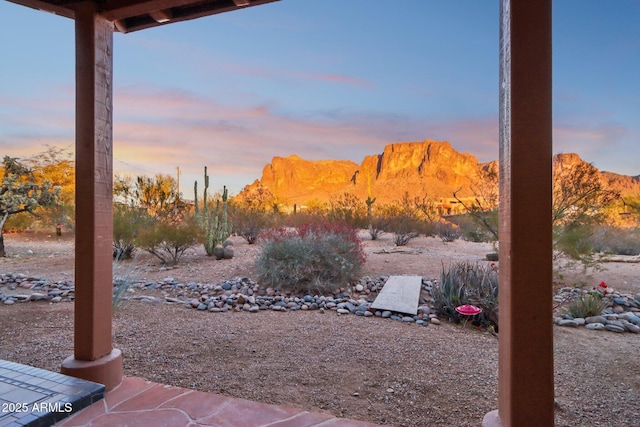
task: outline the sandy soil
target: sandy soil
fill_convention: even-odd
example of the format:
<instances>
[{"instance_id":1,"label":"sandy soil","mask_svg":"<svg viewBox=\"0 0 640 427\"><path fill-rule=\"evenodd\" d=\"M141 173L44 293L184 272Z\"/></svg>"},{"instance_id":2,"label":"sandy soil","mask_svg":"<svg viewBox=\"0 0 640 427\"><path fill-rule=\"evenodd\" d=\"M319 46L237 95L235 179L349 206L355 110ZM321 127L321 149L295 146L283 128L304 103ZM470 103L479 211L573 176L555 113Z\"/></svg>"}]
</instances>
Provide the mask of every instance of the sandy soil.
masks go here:
<instances>
[{"instance_id":1,"label":"sandy soil","mask_svg":"<svg viewBox=\"0 0 640 427\"><path fill-rule=\"evenodd\" d=\"M114 345L125 354L125 374L168 384L317 411L328 411L333 415L398 426L478 426L485 414L497 407L497 338L490 334L443 322L440 326L422 327L384 319L315 312L212 313L189 310L181 306L131 301L122 304L114 315ZM554 327L555 341L556 426L607 426L640 425L640 336ZM63 359L72 353L73 304L34 302L0 307L0 358L57 371ZM443 264L455 260L483 260L491 245L458 241L446 244L434 238L417 238L403 248L395 248L388 234L373 243L363 234L368 260L362 275L415 274L437 279ZM5 239L9 258L0 259L0 273L22 273L54 281L73 277L73 236L9 235ZM134 275L141 280L161 280L170 276L181 282L215 283L238 276L253 277L253 261L260 248L235 239L235 258L219 262L207 257L201 247L188 251L178 268L167 270L148 254L140 254ZM563 271L563 285L583 284L591 288L602 280L623 292L640 293L640 263L607 263L604 271L586 276L575 270Z\"/></svg>"}]
</instances>

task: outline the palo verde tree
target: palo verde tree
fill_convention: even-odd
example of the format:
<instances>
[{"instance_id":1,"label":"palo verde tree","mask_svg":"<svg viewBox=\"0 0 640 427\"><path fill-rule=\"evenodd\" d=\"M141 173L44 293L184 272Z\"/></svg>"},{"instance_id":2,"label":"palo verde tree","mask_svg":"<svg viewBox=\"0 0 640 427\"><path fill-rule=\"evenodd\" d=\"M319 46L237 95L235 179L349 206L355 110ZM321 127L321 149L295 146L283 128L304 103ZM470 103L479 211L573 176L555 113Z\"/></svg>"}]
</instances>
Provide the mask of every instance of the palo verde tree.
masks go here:
<instances>
[{"instance_id":1,"label":"palo verde tree","mask_svg":"<svg viewBox=\"0 0 640 427\"><path fill-rule=\"evenodd\" d=\"M45 206L54 203L59 193L59 188L52 188L51 184L47 181L41 184L36 183L32 171L16 159L5 155L3 162L3 174L2 183L0 187L0 256L6 256L3 232L5 223L10 216L25 212L36 215L34 211L38 206Z\"/></svg>"},{"instance_id":2,"label":"palo verde tree","mask_svg":"<svg viewBox=\"0 0 640 427\"><path fill-rule=\"evenodd\" d=\"M597 170L592 164L584 162L576 156L559 154L554 157L553 174L553 202L552 217L554 229L554 246L556 250L581 263L585 268L597 266L593 258L593 249L589 240L592 226L603 221L605 214L604 209L620 197L619 193L610 189L601 179Z\"/></svg>"},{"instance_id":3,"label":"palo verde tree","mask_svg":"<svg viewBox=\"0 0 640 427\"><path fill-rule=\"evenodd\" d=\"M135 178L118 176L114 177L114 258L128 258L137 246L158 257L164 264L176 264L185 250L192 246L199 238L198 229L193 226L187 204L181 200L176 181L169 175L157 174L154 178L139 176Z\"/></svg>"},{"instance_id":4,"label":"palo verde tree","mask_svg":"<svg viewBox=\"0 0 640 427\"><path fill-rule=\"evenodd\" d=\"M38 209L38 213L44 218L44 223L48 226L55 226L62 225L66 227L71 227L74 225L75 197L75 164L71 150L46 145L45 150L30 157L24 160L24 164L30 168L37 183L43 183L47 181L54 187L60 189L56 203Z\"/></svg>"}]
</instances>

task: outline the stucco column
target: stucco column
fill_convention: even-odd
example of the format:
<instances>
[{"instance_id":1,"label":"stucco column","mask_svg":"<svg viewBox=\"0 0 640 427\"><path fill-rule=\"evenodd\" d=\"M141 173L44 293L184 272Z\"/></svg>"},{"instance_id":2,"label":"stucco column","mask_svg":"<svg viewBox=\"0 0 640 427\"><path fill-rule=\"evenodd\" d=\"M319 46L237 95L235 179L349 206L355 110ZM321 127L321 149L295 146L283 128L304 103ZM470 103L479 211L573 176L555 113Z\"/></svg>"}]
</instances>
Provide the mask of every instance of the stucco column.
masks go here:
<instances>
[{"instance_id":1,"label":"stucco column","mask_svg":"<svg viewBox=\"0 0 640 427\"><path fill-rule=\"evenodd\" d=\"M499 257L500 261L499 288L499 409L486 415L483 426L554 426L554 380L553 362L552 287L552 85L551 0L501 0L500 33L500 200Z\"/></svg>"},{"instance_id":2,"label":"stucco column","mask_svg":"<svg viewBox=\"0 0 640 427\"><path fill-rule=\"evenodd\" d=\"M70 375L105 384L108 390L119 384L122 379L122 357L120 351L112 348L112 241L113 237L112 206L113 158L112 154L113 36L113 25L97 13L97 4L92 1L77 3L75 17L76 47L76 230L75 253L74 354L63 362L61 372Z\"/></svg>"}]
</instances>

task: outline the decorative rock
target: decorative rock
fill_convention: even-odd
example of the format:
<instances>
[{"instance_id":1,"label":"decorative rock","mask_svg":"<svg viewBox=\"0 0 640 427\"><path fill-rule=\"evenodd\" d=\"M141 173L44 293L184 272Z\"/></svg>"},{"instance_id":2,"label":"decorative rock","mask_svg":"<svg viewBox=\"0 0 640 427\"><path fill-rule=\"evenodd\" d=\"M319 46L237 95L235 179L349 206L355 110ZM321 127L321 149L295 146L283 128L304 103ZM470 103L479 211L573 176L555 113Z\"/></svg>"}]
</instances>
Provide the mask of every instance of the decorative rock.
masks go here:
<instances>
[{"instance_id":1,"label":"decorative rock","mask_svg":"<svg viewBox=\"0 0 640 427\"><path fill-rule=\"evenodd\" d=\"M412 323L416 321L412 318L414 317L404 316L401 320L406 323Z\"/></svg>"},{"instance_id":2,"label":"decorative rock","mask_svg":"<svg viewBox=\"0 0 640 427\"><path fill-rule=\"evenodd\" d=\"M604 324L607 322L605 318L602 316L590 316L592 317L587 317L585 320L586 324L597 323Z\"/></svg>"},{"instance_id":3,"label":"decorative rock","mask_svg":"<svg viewBox=\"0 0 640 427\"><path fill-rule=\"evenodd\" d=\"M441 323L439 319L435 317L431 318L430 317L430 322L435 325L440 325Z\"/></svg>"},{"instance_id":4,"label":"decorative rock","mask_svg":"<svg viewBox=\"0 0 640 427\"><path fill-rule=\"evenodd\" d=\"M563 319L556 323L560 326L573 327L578 327L578 323L575 320L571 319Z\"/></svg>"},{"instance_id":5,"label":"decorative rock","mask_svg":"<svg viewBox=\"0 0 640 427\"><path fill-rule=\"evenodd\" d=\"M605 325L603 323L599 323L595 322L597 323L587 323L585 326L586 329L595 330L603 330L605 329Z\"/></svg>"},{"instance_id":6,"label":"decorative rock","mask_svg":"<svg viewBox=\"0 0 640 427\"><path fill-rule=\"evenodd\" d=\"M53 303L58 303L62 301L62 298L59 296L57 296L53 298L50 301Z\"/></svg>"},{"instance_id":7,"label":"decorative rock","mask_svg":"<svg viewBox=\"0 0 640 427\"><path fill-rule=\"evenodd\" d=\"M383 318L390 318L391 316L391 312L389 311L382 311L381 316Z\"/></svg>"},{"instance_id":8,"label":"decorative rock","mask_svg":"<svg viewBox=\"0 0 640 427\"><path fill-rule=\"evenodd\" d=\"M625 320L621 320L620 322L621 322L624 328L627 332L636 333L640 333L640 327Z\"/></svg>"},{"instance_id":9,"label":"decorative rock","mask_svg":"<svg viewBox=\"0 0 640 427\"><path fill-rule=\"evenodd\" d=\"M614 324L606 324L604 326L606 330L619 333L623 333L625 332L625 328Z\"/></svg>"},{"instance_id":10,"label":"decorative rock","mask_svg":"<svg viewBox=\"0 0 640 427\"><path fill-rule=\"evenodd\" d=\"M630 322L631 323L635 324L636 326L640 326L640 317L634 314L629 312L630 313L626 313L623 318Z\"/></svg>"},{"instance_id":11,"label":"decorative rock","mask_svg":"<svg viewBox=\"0 0 640 427\"><path fill-rule=\"evenodd\" d=\"M338 310L337 308L337 313L340 314L348 314L351 312L348 309L340 308Z\"/></svg>"},{"instance_id":12,"label":"decorative rock","mask_svg":"<svg viewBox=\"0 0 640 427\"><path fill-rule=\"evenodd\" d=\"M572 320L578 324L578 326L584 326L586 322L587 321L583 318L575 318Z\"/></svg>"},{"instance_id":13,"label":"decorative rock","mask_svg":"<svg viewBox=\"0 0 640 427\"><path fill-rule=\"evenodd\" d=\"M628 305L626 300L624 298L618 297L614 297L613 300L614 304L615 304L619 305L624 306Z\"/></svg>"},{"instance_id":14,"label":"decorative rock","mask_svg":"<svg viewBox=\"0 0 640 427\"><path fill-rule=\"evenodd\" d=\"M418 308L418 313L420 314L427 315L427 316L431 313L431 309L430 307L426 305L423 305Z\"/></svg>"}]
</instances>

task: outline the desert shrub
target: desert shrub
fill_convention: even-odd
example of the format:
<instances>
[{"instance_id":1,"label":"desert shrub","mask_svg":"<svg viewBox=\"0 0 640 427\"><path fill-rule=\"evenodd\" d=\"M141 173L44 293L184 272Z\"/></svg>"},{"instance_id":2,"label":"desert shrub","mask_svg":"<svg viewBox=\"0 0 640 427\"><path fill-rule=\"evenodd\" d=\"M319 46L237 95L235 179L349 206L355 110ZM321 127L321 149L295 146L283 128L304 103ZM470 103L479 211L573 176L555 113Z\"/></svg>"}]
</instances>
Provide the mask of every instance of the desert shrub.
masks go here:
<instances>
[{"instance_id":1,"label":"desert shrub","mask_svg":"<svg viewBox=\"0 0 640 427\"><path fill-rule=\"evenodd\" d=\"M443 266L439 285L433 288L432 293L435 309L441 314L458 323L465 317L454 310L459 306L469 304L479 307L484 311L469 321L476 325L485 327L492 326L497 329L498 325L498 271L494 264L483 264L467 262L451 263L448 267Z\"/></svg>"},{"instance_id":2,"label":"desert shrub","mask_svg":"<svg viewBox=\"0 0 640 427\"><path fill-rule=\"evenodd\" d=\"M579 264L585 272L588 269L600 269L591 239L593 227L589 225L574 224L572 225L554 225L553 229L554 249L554 265L557 270L561 266L573 266Z\"/></svg>"},{"instance_id":3,"label":"desert shrub","mask_svg":"<svg viewBox=\"0 0 640 427\"><path fill-rule=\"evenodd\" d=\"M394 244L397 246L403 246L407 245L409 241L419 236L420 234L421 223L417 218L403 213L397 213L397 214L387 217L387 222L386 229L389 231L394 233Z\"/></svg>"},{"instance_id":4,"label":"desert shrub","mask_svg":"<svg viewBox=\"0 0 640 427\"><path fill-rule=\"evenodd\" d=\"M357 235L357 230L344 223L326 222L304 224L296 229L288 228L273 229L261 236L262 250L256 261L256 266L259 280L267 285L293 292L317 292L321 294L328 293L356 278L365 260L365 256L361 242Z\"/></svg>"},{"instance_id":5,"label":"desert shrub","mask_svg":"<svg viewBox=\"0 0 640 427\"><path fill-rule=\"evenodd\" d=\"M597 252L620 255L640 255L640 229L600 226L595 228L590 237L590 241L593 247Z\"/></svg>"},{"instance_id":6,"label":"desert shrub","mask_svg":"<svg viewBox=\"0 0 640 427\"><path fill-rule=\"evenodd\" d=\"M201 229L194 217L188 217L177 223L160 221L155 219L149 223L141 230L136 239L137 246L147 251L161 260L162 264L173 265L177 264L186 250L199 242L202 234Z\"/></svg>"},{"instance_id":7,"label":"desert shrub","mask_svg":"<svg viewBox=\"0 0 640 427\"><path fill-rule=\"evenodd\" d=\"M388 228L389 224L389 220L387 218L380 216L374 216L370 219L368 227L368 231L372 240L377 240L379 236L385 232L384 230Z\"/></svg>"},{"instance_id":8,"label":"desert shrub","mask_svg":"<svg viewBox=\"0 0 640 427\"><path fill-rule=\"evenodd\" d=\"M459 227L460 234L460 238L464 240L477 243L486 242L492 242L496 241L495 235L485 226L483 222L476 217L467 213L454 216L449 218L449 220ZM483 212L484 219L490 224L494 224L497 230L498 214L497 210L491 211Z\"/></svg>"},{"instance_id":9,"label":"desert shrub","mask_svg":"<svg viewBox=\"0 0 640 427\"><path fill-rule=\"evenodd\" d=\"M607 306L607 302L603 300L601 296L594 292L590 292L584 295L583 295L569 303L567 309L570 315L575 318L583 318L600 315Z\"/></svg>"},{"instance_id":10,"label":"desert shrub","mask_svg":"<svg viewBox=\"0 0 640 427\"><path fill-rule=\"evenodd\" d=\"M132 257L136 249L135 242L138 232L144 229L146 224L148 224L151 220L145 209L119 204L115 204L113 211L113 255L114 259L128 259Z\"/></svg>"},{"instance_id":11,"label":"desert shrub","mask_svg":"<svg viewBox=\"0 0 640 427\"><path fill-rule=\"evenodd\" d=\"M434 234L441 239L444 243L452 242L460 238L461 232L459 228L450 222L443 221L435 224L435 229Z\"/></svg>"},{"instance_id":12,"label":"desert shrub","mask_svg":"<svg viewBox=\"0 0 640 427\"><path fill-rule=\"evenodd\" d=\"M266 211L249 207L232 205L230 216L233 223L235 233L245 239L250 244L254 244L263 230L268 229L272 221L272 215Z\"/></svg>"},{"instance_id":13,"label":"desert shrub","mask_svg":"<svg viewBox=\"0 0 640 427\"><path fill-rule=\"evenodd\" d=\"M353 227L360 228L366 227L367 223L367 219L365 203L364 203L356 196L347 192L332 198L329 203L329 208L327 216L331 222L343 222Z\"/></svg>"}]
</instances>

